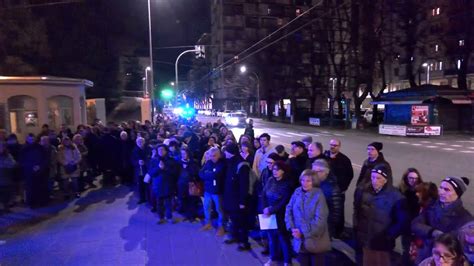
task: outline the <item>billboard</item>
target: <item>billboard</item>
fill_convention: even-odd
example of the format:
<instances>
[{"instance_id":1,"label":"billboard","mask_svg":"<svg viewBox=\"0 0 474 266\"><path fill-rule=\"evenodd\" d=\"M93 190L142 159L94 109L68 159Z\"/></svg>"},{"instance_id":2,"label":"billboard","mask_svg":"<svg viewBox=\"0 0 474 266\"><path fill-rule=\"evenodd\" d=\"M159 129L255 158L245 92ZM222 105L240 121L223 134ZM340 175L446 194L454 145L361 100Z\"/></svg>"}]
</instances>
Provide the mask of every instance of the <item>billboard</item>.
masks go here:
<instances>
[{"instance_id":1,"label":"billboard","mask_svg":"<svg viewBox=\"0 0 474 266\"><path fill-rule=\"evenodd\" d=\"M428 125L429 115L429 106L425 105L413 105L411 108L411 125L421 126Z\"/></svg>"}]
</instances>

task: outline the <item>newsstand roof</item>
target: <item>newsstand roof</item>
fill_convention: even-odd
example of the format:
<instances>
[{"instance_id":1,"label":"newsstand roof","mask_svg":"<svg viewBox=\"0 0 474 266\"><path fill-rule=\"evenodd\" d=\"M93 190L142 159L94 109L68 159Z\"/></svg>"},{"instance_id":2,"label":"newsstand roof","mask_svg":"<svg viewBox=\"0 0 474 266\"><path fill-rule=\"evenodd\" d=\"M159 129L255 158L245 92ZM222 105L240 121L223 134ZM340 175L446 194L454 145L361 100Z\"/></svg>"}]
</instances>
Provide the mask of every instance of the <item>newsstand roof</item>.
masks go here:
<instances>
[{"instance_id":1,"label":"newsstand roof","mask_svg":"<svg viewBox=\"0 0 474 266\"><path fill-rule=\"evenodd\" d=\"M380 98L376 101L371 102L371 104L423 104L432 103L436 101L448 101L454 104L472 104L474 97L474 92L451 87L444 85L439 86L430 84L428 85L422 85L418 87L404 89L382 94Z\"/></svg>"}]
</instances>

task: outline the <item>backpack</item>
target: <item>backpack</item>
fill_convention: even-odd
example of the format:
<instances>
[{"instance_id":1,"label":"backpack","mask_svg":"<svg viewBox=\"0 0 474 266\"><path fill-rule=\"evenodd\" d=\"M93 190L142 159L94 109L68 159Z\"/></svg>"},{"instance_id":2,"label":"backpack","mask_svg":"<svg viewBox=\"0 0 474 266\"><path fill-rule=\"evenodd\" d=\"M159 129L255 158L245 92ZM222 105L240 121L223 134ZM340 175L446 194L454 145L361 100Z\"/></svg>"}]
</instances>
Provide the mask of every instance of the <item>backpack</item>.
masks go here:
<instances>
[{"instance_id":1,"label":"backpack","mask_svg":"<svg viewBox=\"0 0 474 266\"><path fill-rule=\"evenodd\" d=\"M244 161L244 162L239 163L237 167L237 172L235 173L239 174L238 173L241 168L241 167L245 166L245 165L249 167L249 186L248 193L249 195L253 195L255 189L255 185L258 179L256 174L253 170L249 163Z\"/></svg>"}]
</instances>

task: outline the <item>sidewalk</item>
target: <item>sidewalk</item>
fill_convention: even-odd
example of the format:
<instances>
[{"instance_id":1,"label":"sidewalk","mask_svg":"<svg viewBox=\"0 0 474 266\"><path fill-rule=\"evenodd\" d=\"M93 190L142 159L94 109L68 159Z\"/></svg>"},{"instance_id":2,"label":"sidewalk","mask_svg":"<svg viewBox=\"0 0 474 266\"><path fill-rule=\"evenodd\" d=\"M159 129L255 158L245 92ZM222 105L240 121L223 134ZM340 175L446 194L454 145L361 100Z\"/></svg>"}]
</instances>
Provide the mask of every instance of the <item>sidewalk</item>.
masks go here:
<instances>
[{"instance_id":1,"label":"sidewalk","mask_svg":"<svg viewBox=\"0 0 474 266\"><path fill-rule=\"evenodd\" d=\"M136 199L128 187L121 186L114 188L92 190L82 198L68 203L58 203L45 208L34 210L15 208L13 213L0 217L0 266L11 265L194 265L261 265L268 260L260 255L260 249L254 241L251 245L256 248L249 252L238 252L235 245L225 245L222 238L215 237L214 232L199 232L200 223L185 223L156 225L158 218L145 206L136 204Z\"/></svg>"}]
</instances>

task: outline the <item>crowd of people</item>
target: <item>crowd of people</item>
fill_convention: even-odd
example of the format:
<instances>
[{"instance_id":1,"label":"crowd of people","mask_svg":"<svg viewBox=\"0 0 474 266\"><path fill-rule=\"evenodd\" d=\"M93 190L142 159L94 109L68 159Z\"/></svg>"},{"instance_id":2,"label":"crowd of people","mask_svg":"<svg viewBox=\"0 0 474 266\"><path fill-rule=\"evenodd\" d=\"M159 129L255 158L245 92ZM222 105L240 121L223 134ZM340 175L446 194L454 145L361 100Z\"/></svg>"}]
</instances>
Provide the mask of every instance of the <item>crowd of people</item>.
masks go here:
<instances>
[{"instance_id":1,"label":"crowd of people","mask_svg":"<svg viewBox=\"0 0 474 266\"><path fill-rule=\"evenodd\" d=\"M414 168L407 168L399 185L393 184L391 165L384 159L382 142L374 142L367 145L367 157L356 181L353 210L353 235L345 227L344 207L347 190L355 176L351 161L342 151L342 141L334 138L328 143L329 149L325 150L322 143L313 141L311 136L292 142L288 153L283 145L274 145L269 134L255 135L252 120L239 138L220 121L204 124L195 120L183 120L161 115L155 124L134 122L85 125L78 126L74 133L64 125L57 133L45 124L38 135L28 134L23 145L15 135L0 130L0 204L7 213L12 206L23 203L32 208L42 207L58 196L65 200L81 197L81 193L98 185L96 178L102 175L101 184L106 187L120 182L136 189L138 203L149 205L151 211L158 214L158 224L184 222L202 222L201 231L216 230L216 236L225 237L224 244L236 244L239 251L250 251L249 230L259 231L262 254L268 254L270 259L265 265L290 265L295 257L301 265L327 265L326 254L331 251L331 239L354 239L358 265L391 265L396 238L401 237L403 250L403 265L469 265L474 253L474 218L463 206L461 198L470 182L466 177L446 177L438 184L424 181L420 172ZM277 229L259 230L257 215L276 220Z\"/></svg>"}]
</instances>

